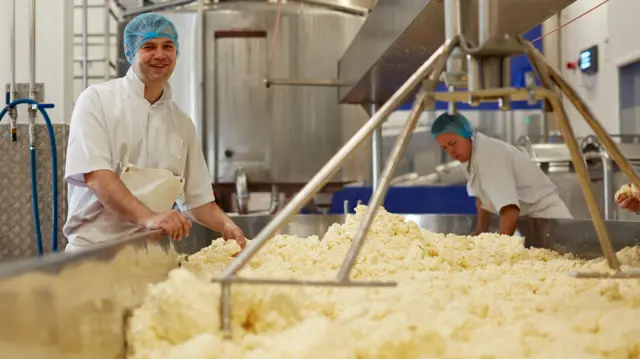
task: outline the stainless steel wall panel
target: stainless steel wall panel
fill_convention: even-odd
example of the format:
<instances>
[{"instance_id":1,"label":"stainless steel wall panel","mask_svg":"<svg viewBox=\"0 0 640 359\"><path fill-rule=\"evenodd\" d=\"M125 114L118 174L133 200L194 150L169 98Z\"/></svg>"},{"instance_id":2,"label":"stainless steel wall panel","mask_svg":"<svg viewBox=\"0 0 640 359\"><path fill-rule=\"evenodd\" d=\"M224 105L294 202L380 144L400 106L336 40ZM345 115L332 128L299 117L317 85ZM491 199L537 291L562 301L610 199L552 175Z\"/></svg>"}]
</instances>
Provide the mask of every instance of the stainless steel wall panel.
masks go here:
<instances>
[{"instance_id":1,"label":"stainless steel wall panel","mask_svg":"<svg viewBox=\"0 0 640 359\"><path fill-rule=\"evenodd\" d=\"M17 124L18 142L12 142L10 138L10 127L7 123L0 125L0 261L19 259L37 255L35 231L32 212L32 205L28 124ZM52 209L51 164L50 145L46 125L37 124L36 128L37 172L37 182L40 220L43 243L45 251L49 252L51 248ZM58 229L59 249L67 245L62 233L62 229L67 213L67 197L66 185L63 180L68 131L68 125L54 124L58 164Z\"/></svg>"}]
</instances>

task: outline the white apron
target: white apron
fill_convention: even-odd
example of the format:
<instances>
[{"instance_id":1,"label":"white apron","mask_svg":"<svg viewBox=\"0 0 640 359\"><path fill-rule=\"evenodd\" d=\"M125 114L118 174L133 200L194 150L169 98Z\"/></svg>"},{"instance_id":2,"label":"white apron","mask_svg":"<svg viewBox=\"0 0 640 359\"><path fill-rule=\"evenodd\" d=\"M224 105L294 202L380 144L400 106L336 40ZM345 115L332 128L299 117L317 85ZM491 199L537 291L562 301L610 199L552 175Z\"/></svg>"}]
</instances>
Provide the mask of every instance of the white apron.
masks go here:
<instances>
[{"instance_id":1,"label":"white apron","mask_svg":"<svg viewBox=\"0 0 640 359\"><path fill-rule=\"evenodd\" d=\"M125 161L121 162L119 166L121 168L119 178L131 193L135 197L152 211L159 213L168 211L172 209L176 201L183 192L184 184L184 174L186 166L186 162L183 157L183 146L182 139L174 131L170 136L169 144L171 153L177 157L182 163L180 176L174 175L172 171L164 169L138 167L129 162L129 154L126 155ZM78 245L68 243L64 250L67 252L77 252L81 250L86 250L94 246ZM174 116L174 121L175 131L177 131L178 127Z\"/></svg>"}]
</instances>

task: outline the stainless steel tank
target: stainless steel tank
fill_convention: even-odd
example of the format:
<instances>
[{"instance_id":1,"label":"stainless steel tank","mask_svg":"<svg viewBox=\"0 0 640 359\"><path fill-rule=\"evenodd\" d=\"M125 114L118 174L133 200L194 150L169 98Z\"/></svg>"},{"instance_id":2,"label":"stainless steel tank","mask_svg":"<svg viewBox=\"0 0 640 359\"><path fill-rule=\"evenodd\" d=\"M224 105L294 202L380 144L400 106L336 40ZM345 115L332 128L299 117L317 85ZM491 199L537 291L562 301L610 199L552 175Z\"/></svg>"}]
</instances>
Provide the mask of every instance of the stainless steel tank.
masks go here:
<instances>
[{"instance_id":1,"label":"stainless steel tank","mask_svg":"<svg viewBox=\"0 0 640 359\"><path fill-rule=\"evenodd\" d=\"M542 137L529 136L522 136L515 145L528 153L558 188L560 196L569 208L575 219L587 219L591 217L574 168L572 164L568 148L561 137L556 136L552 137L553 143L540 143L544 141ZM602 215L608 220L638 220L639 215L619 209L613 200L613 195L620 187L629 182L626 177L608 157L606 152L599 142L593 135L578 139L586 162L591 182L591 187ZM611 135L619 140L619 147L626 158L630 160L636 169L640 168L640 135L626 134L628 135Z\"/></svg>"},{"instance_id":2,"label":"stainless steel tank","mask_svg":"<svg viewBox=\"0 0 640 359\"><path fill-rule=\"evenodd\" d=\"M195 122L214 183L232 185L238 169L244 169L250 185L278 183L295 187L306 183L368 118L361 106L339 105L337 87L290 86L266 88L263 81L266 77L301 79L337 79L337 60L365 20L362 8L343 1L286 2L283 6L272 59L268 56L274 33L278 6L276 2L236 1L221 1L205 8L204 15L204 38L200 39L198 29L198 12L194 9L180 9L163 12L177 26L180 42L180 57L171 81L175 101ZM339 184L368 178L370 169L369 150L365 144L331 182ZM199 67L202 59L204 63L202 74Z\"/></svg>"}]
</instances>

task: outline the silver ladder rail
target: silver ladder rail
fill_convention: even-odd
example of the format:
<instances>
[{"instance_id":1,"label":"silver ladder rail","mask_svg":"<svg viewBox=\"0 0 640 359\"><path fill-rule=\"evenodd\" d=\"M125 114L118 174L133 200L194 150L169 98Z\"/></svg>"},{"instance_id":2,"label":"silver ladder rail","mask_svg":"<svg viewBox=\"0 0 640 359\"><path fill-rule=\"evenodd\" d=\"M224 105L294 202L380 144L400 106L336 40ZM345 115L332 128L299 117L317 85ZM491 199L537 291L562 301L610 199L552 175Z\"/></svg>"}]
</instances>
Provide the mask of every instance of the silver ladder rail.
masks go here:
<instances>
[{"instance_id":1,"label":"silver ladder rail","mask_svg":"<svg viewBox=\"0 0 640 359\"><path fill-rule=\"evenodd\" d=\"M80 57L73 58L75 63L80 63L81 74L74 75L74 79L82 79L82 84L81 91L87 88L91 79L103 79L105 82L115 77L111 73L115 70L115 63L111 60L112 45L118 43L118 39L115 39L116 34L111 32L111 20L119 21L118 17L112 9L112 0L104 0L99 4L89 4L89 0L82 0L80 5L74 5L74 12L77 8L82 12L81 21L81 31L78 33L74 31L74 47L81 46L81 53ZM88 28L90 10L95 11L101 10L103 13L103 32L97 33L89 33ZM102 76L89 76L89 68L95 63L102 63L103 67ZM103 57L89 57L89 47L103 46ZM102 38L101 43L90 42L89 38ZM76 37L82 38L79 44L75 42Z\"/></svg>"}]
</instances>

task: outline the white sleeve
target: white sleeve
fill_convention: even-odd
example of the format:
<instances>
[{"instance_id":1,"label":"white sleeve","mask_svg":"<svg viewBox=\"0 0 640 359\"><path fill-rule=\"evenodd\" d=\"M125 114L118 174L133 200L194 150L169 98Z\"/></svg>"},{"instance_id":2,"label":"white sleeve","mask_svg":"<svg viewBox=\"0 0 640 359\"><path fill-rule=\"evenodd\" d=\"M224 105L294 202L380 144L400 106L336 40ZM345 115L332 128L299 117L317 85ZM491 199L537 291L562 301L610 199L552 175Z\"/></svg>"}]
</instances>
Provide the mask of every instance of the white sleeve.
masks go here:
<instances>
[{"instance_id":1,"label":"white sleeve","mask_svg":"<svg viewBox=\"0 0 640 359\"><path fill-rule=\"evenodd\" d=\"M214 201L215 199L212 186L212 182L203 153L196 136L195 125L189 120L191 123L189 130L189 139L187 145L187 152L185 172L185 184L183 193L178 200L177 203L182 211L188 211Z\"/></svg>"},{"instance_id":2,"label":"white sleeve","mask_svg":"<svg viewBox=\"0 0 640 359\"><path fill-rule=\"evenodd\" d=\"M513 165L507 151L489 151L489 153L484 153L479 156L478 173L481 179L481 185L488 198L492 203L499 215L501 209L512 204L519 207L519 201L517 193L515 175Z\"/></svg>"},{"instance_id":3,"label":"white sleeve","mask_svg":"<svg viewBox=\"0 0 640 359\"><path fill-rule=\"evenodd\" d=\"M65 171L65 180L74 185L87 187L84 181L84 174L99 170L116 170L113 166L111 147L106 126L104 113L97 92L92 88L88 88L79 95L74 107L70 122Z\"/></svg>"},{"instance_id":4,"label":"white sleeve","mask_svg":"<svg viewBox=\"0 0 640 359\"><path fill-rule=\"evenodd\" d=\"M467 182L466 187L467 192L469 197L477 197L477 195L473 190L470 182Z\"/></svg>"}]
</instances>

